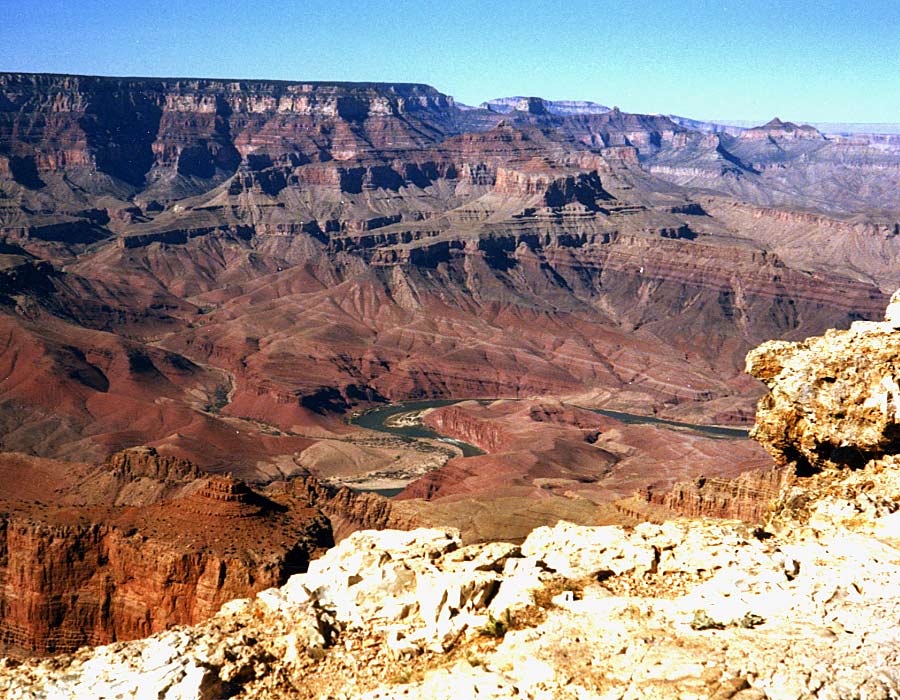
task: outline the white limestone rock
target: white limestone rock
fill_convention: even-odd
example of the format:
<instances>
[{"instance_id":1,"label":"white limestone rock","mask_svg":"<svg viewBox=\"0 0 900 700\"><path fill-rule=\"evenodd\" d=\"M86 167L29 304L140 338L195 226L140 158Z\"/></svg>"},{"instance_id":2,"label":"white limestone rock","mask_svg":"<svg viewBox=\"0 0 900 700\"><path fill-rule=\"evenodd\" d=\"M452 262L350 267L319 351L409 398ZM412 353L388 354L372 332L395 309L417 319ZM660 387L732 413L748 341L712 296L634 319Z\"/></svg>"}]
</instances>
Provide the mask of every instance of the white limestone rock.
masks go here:
<instances>
[{"instance_id":1,"label":"white limestone rock","mask_svg":"<svg viewBox=\"0 0 900 700\"><path fill-rule=\"evenodd\" d=\"M561 520L555 527L540 527L530 533L521 547L521 551L524 557L537 557L548 567L563 577L575 579L607 571L617 574L634 571L650 571L655 565L657 552L640 538L629 537L621 528L611 526L603 527L592 527L575 525Z\"/></svg>"},{"instance_id":2,"label":"white limestone rock","mask_svg":"<svg viewBox=\"0 0 900 700\"><path fill-rule=\"evenodd\" d=\"M885 313L885 321L892 329L900 329L900 290L898 290L893 293L891 297Z\"/></svg>"}]
</instances>

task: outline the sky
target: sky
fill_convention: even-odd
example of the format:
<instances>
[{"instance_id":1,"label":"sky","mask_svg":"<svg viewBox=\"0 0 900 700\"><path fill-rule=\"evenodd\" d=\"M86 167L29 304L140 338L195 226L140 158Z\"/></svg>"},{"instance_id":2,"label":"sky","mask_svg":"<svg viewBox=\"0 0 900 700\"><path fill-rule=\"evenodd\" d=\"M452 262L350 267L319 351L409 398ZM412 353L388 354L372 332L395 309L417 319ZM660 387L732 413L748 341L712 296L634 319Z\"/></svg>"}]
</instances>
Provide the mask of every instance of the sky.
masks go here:
<instances>
[{"instance_id":1,"label":"sky","mask_svg":"<svg viewBox=\"0 0 900 700\"><path fill-rule=\"evenodd\" d=\"M468 104L508 95L536 95L550 99L587 99L632 112L677 114L694 118L767 120L774 116L797 121L864 122L900 122L900 4L895 0L839 0L820 2L751 0L567 1L507 0L382 1L260 0L253 2L193 0L0 0L0 70L105 75L423 82Z\"/></svg>"}]
</instances>

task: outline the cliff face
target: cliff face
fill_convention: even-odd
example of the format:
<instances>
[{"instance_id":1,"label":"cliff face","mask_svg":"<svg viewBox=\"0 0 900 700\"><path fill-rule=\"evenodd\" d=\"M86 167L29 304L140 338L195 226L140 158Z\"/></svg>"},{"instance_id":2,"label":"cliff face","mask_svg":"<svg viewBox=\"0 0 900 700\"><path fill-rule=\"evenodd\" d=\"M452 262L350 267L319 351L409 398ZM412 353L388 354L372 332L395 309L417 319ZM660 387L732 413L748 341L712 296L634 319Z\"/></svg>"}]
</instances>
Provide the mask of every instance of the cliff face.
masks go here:
<instances>
[{"instance_id":1,"label":"cliff face","mask_svg":"<svg viewBox=\"0 0 900 700\"><path fill-rule=\"evenodd\" d=\"M719 180L675 188L652 171L658 167L739 173L741 200L809 190L833 178L811 177L789 188L771 188L759 178L771 167L806 168L810 139L796 139L784 148L695 133L661 116L570 109L565 114L536 98L505 114L485 109L462 110L438 91L424 85L116 78L9 73L0 75L0 334L7 341L0 346L0 425L6 449L98 462L121 448L140 443L260 482L298 473L292 457L312 444L310 428L341 429L335 414L372 400L601 393L622 408L700 422L746 418L755 399L738 373L747 349L769 337L798 338L879 313L887 280L897 251L891 228L854 223L852 250L866 250L856 261L828 246L833 227L812 220L795 225L810 230L791 248L778 233L791 224L705 204ZM880 183L893 152L885 143L878 160L858 152L866 183L859 197L894 191ZM830 142L815 144L823 162L836 158ZM112 483L109 497L140 502L142 493L119 494ZM836 200L816 191L816 202Z\"/></svg>"},{"instance_id":2,"label":"cliff face","mask_svg":"<svg viewBox=\"0 0 900 700\"><path fill-rule=\"evenodd\" d=\"M159 633L147 640L88 649L40 663L0 663L0 687L9 699L146 693L199 700L238 695L265 699L308 698L340 692L363 698L478 697L486 687L492 698L597 698L634 693L653 699L692 697L822 700L838 697L893 697L898 684L897 580L900 560L900 460L891 440L896 409L888 379L895 375L895 353L887 350L900 331L900 294L882 323L872 322L795 344L767 343L749 355L748 366L771 390L762 403L756 436L782 463L793 457L793 472L775 469L755 480L773 489L787 472L765 529L741 523L683 520L627 528L578 526L563 522L531 532L521 545L496 542L465 546L452 529L357 532L283 585L228 604L202 625ZM210 488L232 513L256 509L231 481ZM854 454L873 457L862 465L821 446L826 425ZM745 477L731 495L753 501L753 480ZM82 546L91 551L95 530L89 530ZM554 412L544 409L539 418L550 420Z\"/></svg>"},{"instance_id":3,"label":"cliff face","mask_svg":"<svg viewBox=\"0 0 900 700\"><path fill-rule=\"evenodd\" d=\"M756 484L749 476L762 472L771 460L757 444L740 436L715 437L696 430L676 429L654 423L623 421L560 401L526 399L489 402L462 402L426 412L424 422L444 434L481 447L488 454L450 461L410 483L392 502L394 510L417 507L421 523L449 524L459 529L464 542L498 539L520 541L534 528L562 518L579 524L618 523L659 519L658 515L680 515L761 518L778 493L777 480L763 478ZM652 508L623 501L637 492L653 502ZM689 491L698 479L704 485L701 493L691 497ZM739 484L726 488L736 476ZM714 494L713 485L722 485Z\"/></svg>"},{"instance_id":4,"label":"cliff face","mask_svg":"<svg viewBox=\"0 0 900 700\"><path fill-rule=\"evenodd\" d=\"M392 501L378 494L359 492L346 487L336 489L328 488L316 479L311 477L299 477L291 481L288 486L288 492L314 506L327 516L334 541L339 542L358 530L411 529L417 525L415 514L398 512ZM277 486L273 486L275 490L279 490Z\"/></svg>"},{"instance_id":5,"label":"cliff face","mask_svg":"<svg viewBox=\"0 0 900 700\"><path fill-rule=\"evenodd\" d=\"M762 524L770 517L780 495L793 478L792 471L784 469L755 469L730 479L718 477L702 476L692 481L677 482L669 492L651 488L642 492L640 496L649 503L663 506L679 517L739 519L749 523Z\"/></svg>"},{"instance_id":6,"label":"cliff face","mask_svg":"<svg viewBox=\"0 0 900 700\"><path fill-rule=\"evenodd\" d=\"M900 410L897 403L897 358L900 347L900 292L893 294L883 322L854 322L848 331L828 330L824 335L799 342L768 341L747 355L747 372L763 382L770 390L759 402L751 437L761 444L776 462L776 468L750 470L734 479L704 478L676 484L671 491L645 489L639 496L646 501L669 508L674 513L690 517L727 517L761 524L781 510L790 510L792 518L809 517L810 495L842 489L845 498L857 493L861 508L874 517L896 509L882 496L870 502L864 490L865 479L884 480L883 470L892 468L900 455ZM844 471L866 469L869 476L846 478ZM887 490L894 488L881 482L878 487Z\"/></svg>"},{"instance_id":7,"label":"cliff face","mask_svg":"<svg viewBox=\"0 0 900 700\"><path fill-rule=\"evenodd\" d=\"M785 122L777 117L763 125L747 129L740 132L739 139L746 140L791 139L804 139L825 140L823 134L814 127L807 124L799 125L792 122Z\"/></svg>"},{"instance_id":8,"label":"cliff face","mask_svg":"<svg viewBox=\"0 0 900 700\"><path fill-rule=\"evenodd\" d=\"M153 447L140 446L114 453L101 465L81 477L77 483L60 494L60 501L72 505L148 505L180 495L185 495L199 488L201 480L207 475L190 461L171 456L160 455Z\"/></svg>"},{"instance_id":9,"label":"cliff face","mask_svg":"<svg viewBox=\"0 0 900 700\"><path fill-rule=\"evenodd\" d=\"M210 616L226 601L283 581L287 572L302 567L304 557L300 556L286 568L275 556L269 561L248 561L207 552L179 551L167 542L145 541L141 535L102 525L48 527L5 518L1 548L3 617L0 623L0 644L5 655L21 656L50 654L73 650L79 647L144 637L175 625L196 623Z\"/></svg>"},{"instance_id":10,"label":"cliff face","mask_svg":"<svg viewBox=\"0 0 900 700\"><path fill-rule=\"evenodd\" d=\"M283 496L274 502L225 477L201 477L194 466L165 458L149 459L139 450L114 456L108 468L144 472L144 476L132 475L133 484L154 480L145 475L150 470L166 484L154 490L143 486L144 506L114 508L83 503L87 494L99 500L110 494L109 484L65 493L61 500L71 500L74 492L82 504L76 508L45 502L6 501L9 509L0 522L0 642L4 654L22 656L70 651L79 647L142 637L175 625L196 623L214 614L224 602L282 582L291 574L303 570L320 548L334 543L328 518L306 501ZM174 490L180 497L162 500ZM86 480L96 484L96 474Z\"/></svg>"},{"instance_id":11,"label":"cliff face","mask_svg":"<svg viewBox=\"0 0 900 700\"><path fill-rule=\"evenodd\" d=\"M895 625L898 530L896 519L867 522L879 528L875 538L860 520L851 528L833 519L777 535L735 524L684 520L629 529L575 526L566 522L533 531L520 546L497 543L464 546L453 530L358 532L282 586L225 605L217 615L201 625L162 632L146 640L81 650L40 663L0 663L0 689L12 700L34 697L98 697L147 694L201 700L238 695L261 700L308 699L340 693L368 699L473 697L582 700L632 692L654 700L688 697L782 698L891 697L897 681L896 646L900 637ZM819 504L843 507L848 501L824 497Z\"/></svg>"},{"instance_id":12,"label":"cliff face","mask_svg":"<svg viewBox=\"0 0 900 700\"><path fill-rule=\"evenodd\" d=\"M502 425L488 417L480 417L464 407L456 406L452 406L429 412L424 418L424 423L433 428L440 434L448 435L474 445L487 452L494 452L502 450L509 442L510 436L504 432Z\"/></svg>"},{"instance_id":13,"label":"cliff face","mask_svg":"<svg viewBox=\"0 0 900 700\"><path fill-rule=\"evenodd\" d=\"M0 141L10 173L25 185L37 185L42 174L81 168L94 169L138 188L165 172L186 177L219 178L234 174L243 157L264 143L271 158L288 158L298 138L307 145L303 150L339 159L358 152L367 139L376 148L390 145L384 141L398 130L390 121L403 118L441 123L452 106L452 100L427 86L411 84L330 84L251 81L127 79L5 73L0 76ZM334 133L319 125L338 124Z\"/></svg>"}]
</instances>

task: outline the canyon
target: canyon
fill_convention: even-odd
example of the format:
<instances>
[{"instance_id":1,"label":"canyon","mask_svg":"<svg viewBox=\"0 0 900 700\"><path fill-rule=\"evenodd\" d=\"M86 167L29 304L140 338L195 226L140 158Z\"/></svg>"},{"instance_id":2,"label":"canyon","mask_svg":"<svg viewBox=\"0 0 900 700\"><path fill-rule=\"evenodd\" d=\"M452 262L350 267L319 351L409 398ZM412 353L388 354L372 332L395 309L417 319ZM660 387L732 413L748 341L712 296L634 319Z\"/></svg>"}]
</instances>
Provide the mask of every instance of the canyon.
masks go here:
<instances>
[{"instance_id":1,"label":"canyon","mask_svg":"<svg viewBox=\"0 0 900 700\"><path fill-rule=\"evenodd\" d=\"M892 261L897 258L895 180L900 151L880 144L833 142L817 132L769 124L762 142L748 130L734 137L688 130L665 117L609 111L551 109L539 99L518 100L507 110L463 109L430 86L130 79L4 73L0 78L0 233L4 242L4 377L1 386L4 448L52 458L100 461L111 453L140 443L260 483L295 472L292 457L323 437L347 432L339 414L380 400L581 395L583 403L706 423L748 422L757 390L740 372L744 352L771 336L796 339L878 314L892 288ZM824 192L814 175L817 168L852 166L879 210L859 221L860 192ZM796 198L786 208L780 190L788 179ZM809 201L829 202L808 212Z\"/></svg>"},{"instance_id":2,"label":"canyon","mask_svg":"<svg viewBox=\"0 0 900 700\"><path fill-rule=\"evenodd\" d=\"M0 560L0 641L4 655L48 654L140 637L211 617L226 600L280 585L331 546L365 528L455 527L462 547L503 540L519 546L537 528L565 519L581 526L631 526L681 515L764 520L795 453L737 437L725 439L661 425L629 423L591 410L603 408L690 424L750 427L765 386L743 372L746 352L771 338L786 343L879 318L895 287L900 241L900 142L880 135L837 136L777 119L757 128L720 128L682 118L628 113L591 103L514 96L467 108L429 85L102 77L0 72L0 465L5 539ZM352 414L393 401L453 399L421 417L441 435L476 445L486 454L463 458L452 443L375 433L347 421ZM823 435L802 443L809 464L840 449ZM404 489L391 500L342 487L379 481Z\"/></svg>"}]
</instances>

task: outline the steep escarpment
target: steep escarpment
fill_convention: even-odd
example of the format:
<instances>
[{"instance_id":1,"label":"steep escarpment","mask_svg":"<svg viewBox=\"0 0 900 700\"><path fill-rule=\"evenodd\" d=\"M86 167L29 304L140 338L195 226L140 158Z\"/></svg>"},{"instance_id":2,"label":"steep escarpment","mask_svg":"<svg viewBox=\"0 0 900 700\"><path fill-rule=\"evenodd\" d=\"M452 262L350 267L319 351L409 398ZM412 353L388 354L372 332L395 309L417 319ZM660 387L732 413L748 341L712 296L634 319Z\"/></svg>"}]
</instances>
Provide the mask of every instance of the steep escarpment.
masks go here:
<instances>
[{"instance_id":1,"label":"steep escarpment","mask_svg":"<svg viewBox=\"0 0 900 700\"><path fill-rule=\"evenodd\" d=\"M235 172L243 156L265 143L274 157L289 160L298 138L304 151L338 156L373 147L396 146L397 119L413 119L423 127L418 145L428 142L427 132L447 116L452 100L425 85L291 83L270 81L132 79L3 73L0 88L4 105L0 136L11 174L29 178L24 183L37 186L42 174L94 168L135 188L167 177L182 180L167 187L191 188L189 178L219 180ZM341 124L335 131L317 129L320 122Z\"/></svg>"},{"instance_id":2,"label":"steep escarpment","mask_svg":"<svg viewBox=\"0 0 900 700\"><path fill-rule=\"evenodd\" d=\"M201 625L162 632L147 640L83 650L41 663L0 664L0 686L11 699L41 694L78 696L146 692L195 699L238 695L269 700L319 697L324 693L370 698L482 696L486 687L493 698L598 698L629 691L660 700L679 697L828 698L851 694L890 697L897 679L895 622L898 530L895 516L851 520L822 518L806 527L774 533L736 523L682 520L633 528L581 527L566 523L533 531L520 546L496 543L463 545L454 530L358 532L282 586L225 605L217 615ZM844 495L815 493L821 512L843 513L850 503ZM878 480L878 488L897 489L896 474Z\"/></svg>"},{"instance_id":3,"label":"steep escarpment","mask_svg":"<svg viewBox=\"0 0 900 700\"><path fill-rule=\"evenodd\" d=\"M444 94L425 85L87 77L10 73L0 76L0 360L0 429L5 449L97 463L121 448L139 444L256 482L278 481L304 472L297 456L324 440L343 440L350 432L341 415L374 402L423 398L585 396L587 404L700 423L747 422L759 390L740 375L747 349L772 336L794 340L879 315L896 252L891 232L864 212L880 201L878 221L891 223L894 145L823 140L782 124L764 141L694 131L667 118L529 99L506 112L459 108ZM833 205L855 221L849 230L813 218ZM826 191L834 182L861 183L848 195ZM797 223L768 214L782 209L808 220ZM396 455L376 446L378 464ZM862 203L852 212L844 206L850 195ZM832 167L853 177L822 177ZM763 203L752 211L733 201Z\"/></svg>"},{"instance_id":4,"label":"steep escarpment","mask_svg":"<svg viewBox=\"0 0 900 700\"><path fill-rule=\"evenodd\" d=\"M811 211L798 211L785 208L751 206L719 199L706 201L705 205L712 214L772 250L787 266L810 270L824 269L841 270L846 276L873 280L884 292L892 292L896 284L896 272L890 261L896 257L900 231L900 217L886 213L870 216L831 216Z\"/></svg>"},{"instance_id":5,"label":"steep escarpment","mask_svg":"<svg viewBox=\"0 0 900 700\"><path fill-rule=\"evenodd\" d=\"M848 139L823 136L816 128L772 120L769 124L737 133L690 134L676 147L665 147L649 155L646 164L655 175L680 185L724 194L732 199L765 207L776 206L841 216L880 217L884 214L895 217L900 205L894 189L898 174L898 149L877 136Z\"/></svg>"},{"instance_id":6,"label":"steep escarpment","mask_svg":"<svg viewBox=\"0 0 900 700\"><path fill-rule=\"evenodd\" d=\"M738 137L743 140L762 141L773 139L812 139L825 140L823 134L813 126L806 124L799 125L789 121L785 122L776 117L763 125L743 130Z\"/></svg>"},{"instance_id":7,"label":"steep escarpment","mask_svg":"<svg viewBox=\"0 0 900 700\"><path fill-rule=\"evenodd\" d=\"M82 475L71 488L57 491L58 497L66 503L73 505L147 505L195 490L206 474L190 461L169 455L162 455L153 447L139 446L112 454L104 463Z\"/></svg>"},{"instance_id":8,"label":"steep escarpment","mask_svg":"<svg viewBox=\"0 0 900 700\"><path fill-rule=\"evenodd\" d=\"M770 517L780 495L789 483L793 481L793 472L786 468L754 468L733 478L724 478L712 476L701 476L691 481L679 482L668 490L650 487L640 493L640 497L648 503L664 507L672 517L739 519L749 523L762 524Z\"/></svg>"},{"instance_id":9,"label":"steep escarpment","mask_svg":"<svg viewBox=\"0 0 900 700\"><path fill-rule=\"evenodd\" d=\"M20 500L11 484L0 524L0 644L5 655L24 656L70 651L79 647L141 637L179 624L196 623L212 615L225 601L283 582L289 575L305 569L310 559L322 548L334 543L329 519L308 500L281 494L268 499L229 477L209 477L187 462L161 456L146 447L115 454L101 470L85 470L75 483L41 495L39 500ZM51 462L44 470L62 472L72 465Z\"/></svg>"},{"instance_id":10,"label":"steep escarpment","mask_svg":"<svg viewBox=\"0 0 900 700\"><path fill-rule=\"evenodd\" d=\"M749 470L732 480L705 476L689 482L677 483L672 490L645 489L639 496L647 502L668 508L673 513L693 517L730 517L760 524L782 509L790 509L793 517L810 517L811 492L855 494L860 508L870 513L894 512L894 506L882 495L871 501L865 492L866 479L882 482L898 457L898 411L896 403L896 362L900 321L900 294L894 293L883 321L855 322L847 331L829 330L823 335L798 342L768 341L747 355L747 372L763 382L770 391L760 400L751 436L775 459L775 468ZM868 476L844 477L846 470L863 470Z\"/></svg>"},{"instance_id":11,"label":"steep escarpment","mask_svg":"<svg viewBox=\"0 0 900 700\"><path fill-rule=\"evenodd\" d=\"M340 542L354 532L361 530L404 529L412 529L420 524L414 510L404 511L402 506L398 508L395 503L381 495L357 491L346 487L330 488L314 477L297 477L286 484L274 484L267 488L267 492L278 493L284 488L290 494L317 508L327 516L334 541Z\"/></svg>"}]
</instances>

